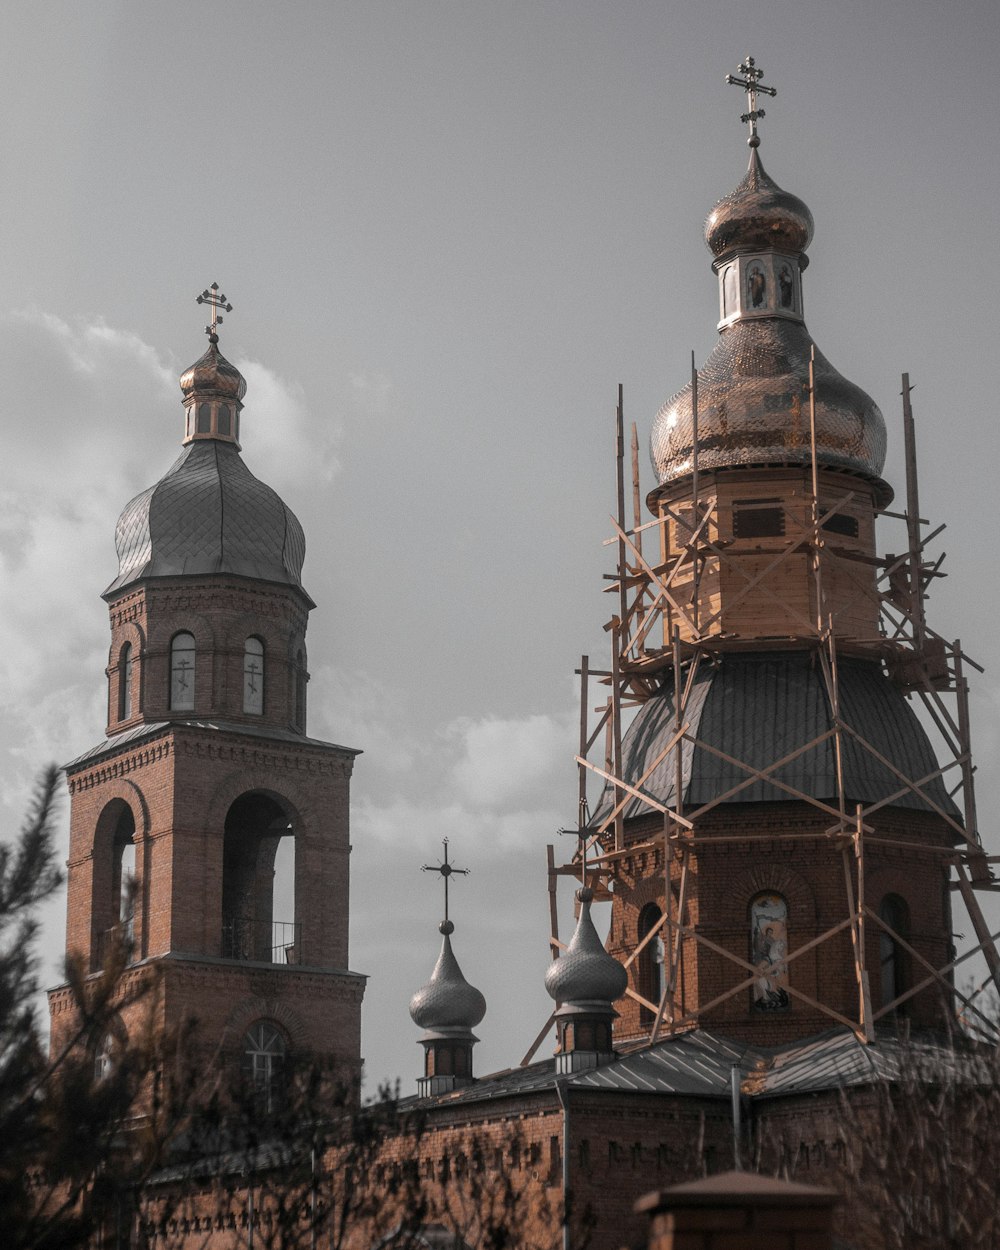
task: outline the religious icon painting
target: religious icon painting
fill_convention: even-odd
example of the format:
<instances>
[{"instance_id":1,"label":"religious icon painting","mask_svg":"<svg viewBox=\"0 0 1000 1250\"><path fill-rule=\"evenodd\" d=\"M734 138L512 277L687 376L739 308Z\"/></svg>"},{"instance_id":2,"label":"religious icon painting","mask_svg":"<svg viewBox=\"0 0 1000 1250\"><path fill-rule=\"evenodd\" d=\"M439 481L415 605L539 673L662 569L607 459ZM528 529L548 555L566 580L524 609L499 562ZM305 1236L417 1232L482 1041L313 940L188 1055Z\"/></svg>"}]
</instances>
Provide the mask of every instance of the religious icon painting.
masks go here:
<instances>
[{"instance_id":1,"label":"religious icon painting","mask_svg":"<svg viewBox=\"0 0 1000 1250\"><path fill-rule=\"evenodd\" d=\"M782 262L779 267L777 275L780 307L784 309L794 309L794 278L791 266L788 262Z\"/></svg>"},{"instance_id":2,"label":"religious icon painting","mask_svg":"<svg viewBox=\"0 0 1000 1250\"><path fill-rule=\"evenodd\" d=\"M751 905L751 959L757 973L753 986L753 1005L756 1010L780 1010L789 1006L787 954L787 904L781 895L774 893L763 893L756 896Z\"/></svg>"},{"instance_id":3,"label":"religious icon painting","mask_svg":"<svg viewBox=\"0 0 1000 1250\"><path fill-rule=\"evenodd\" d=\"M749 305L751 309L763 309L767 303L767 278L763 264L759 261L752 261L748 267L746 273L746 292Z\"/></svg>"}]
</instances>

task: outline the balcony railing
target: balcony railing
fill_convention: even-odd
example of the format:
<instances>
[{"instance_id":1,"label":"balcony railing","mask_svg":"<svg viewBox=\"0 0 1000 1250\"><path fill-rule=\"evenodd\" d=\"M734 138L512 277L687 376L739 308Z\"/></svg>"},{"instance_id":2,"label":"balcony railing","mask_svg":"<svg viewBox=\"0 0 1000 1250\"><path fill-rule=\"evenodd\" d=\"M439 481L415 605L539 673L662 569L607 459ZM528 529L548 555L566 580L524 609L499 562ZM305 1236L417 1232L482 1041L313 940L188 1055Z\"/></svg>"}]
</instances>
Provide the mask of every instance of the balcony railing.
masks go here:
<instances>
[{"instance_id":1,"label":"balcony railing","mask_svg":"<svg viewBox=\"0 0 1000 1250\"><path fill-rule=\"evenodd\" d=\"M299 922L261 921L245 918L238 918L224 922L222 936L222 954L224 958L292 965L299 963L301 954L300 927Z\"/></svg>"},{"instance_id":2,"label":"balcony railing","mask_svg":"<svg viewBox=\"0 0 1000 1250\"><path fill-rule=\"evenodd\" d=\"M112 927L101 932L97 936L93 957L93 971L102 968L112 950L119 945L125 946L127 953L127 963L134 963L137 957L134 944L134 917L128 916Z\"/></svg>"}]
</instances>

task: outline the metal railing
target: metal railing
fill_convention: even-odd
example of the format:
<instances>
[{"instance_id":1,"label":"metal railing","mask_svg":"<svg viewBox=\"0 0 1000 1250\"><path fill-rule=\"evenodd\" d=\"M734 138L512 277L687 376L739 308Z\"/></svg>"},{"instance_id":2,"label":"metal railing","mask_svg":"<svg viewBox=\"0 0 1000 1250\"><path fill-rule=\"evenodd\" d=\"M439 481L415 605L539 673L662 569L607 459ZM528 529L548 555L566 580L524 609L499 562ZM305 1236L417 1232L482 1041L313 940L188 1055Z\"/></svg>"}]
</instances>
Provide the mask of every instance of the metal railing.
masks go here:
<instances>
[{"instance_id":1,"label":"metal railing","mask_svg":"<svg viewBox=\"0 0 1000 1250\"><path fill-rule=\"evenodd\" d=\"M222 934L222 954L224 958L291 965L299 964L301 951L299 922L260 921L250 918L234 918L224 922Z\"/></svg>"}]
</instances>

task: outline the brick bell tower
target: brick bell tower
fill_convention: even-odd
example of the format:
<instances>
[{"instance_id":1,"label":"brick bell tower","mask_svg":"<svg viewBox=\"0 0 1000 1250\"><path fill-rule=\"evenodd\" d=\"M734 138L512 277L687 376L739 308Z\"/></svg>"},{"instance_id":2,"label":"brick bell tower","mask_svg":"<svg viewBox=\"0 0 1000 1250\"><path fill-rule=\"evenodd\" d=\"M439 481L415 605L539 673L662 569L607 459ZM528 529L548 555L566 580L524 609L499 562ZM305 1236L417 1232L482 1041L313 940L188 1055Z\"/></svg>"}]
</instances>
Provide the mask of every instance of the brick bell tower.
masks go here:
<instances>
[{"instance_id":1,"label":"brick bell tower","mask_svg":"<svg viewBox=\"0 0 1000 1250\"><path fill-rule=\"evenodd\" d=\"M116 527L119 573L103 595L110 609L107 739L66 767L71 798L67 947L96 972L110 935L123 925L131 937L135 978L154 965L160 977L157 1024L165 1029L194 1018L196 1045L270 1093L290 1061L322 1062L350 1082L360 1077L360 1014L365 978L348 970L349 860L349 784L356 751L307 736L305 633L312 602L300 582L306 543L300 523L274 491L252 475L241 458L239 436L246 381L218 350L218 311L229 307L214 285L198 299L212 308L208 351L180 377L185 417L182 454L162 478L126 505ZM294 914L275 911L275 861L290 839L294 850ZM72 998L64 985L49 992L53 1048L59 1047L73 1024ZM99 1064L139 1022L125 1007Z\"/></svg>"},{"instance_id":2,"label":"brick bell tower","mask_svg":"<svg viewBox=\"0 0 1000 1250\"><path fill-rule=\"evenodd\" d=\"M904 374L905 512L889 512L893 491L882 478L887 428L876 402L834 368L814 346L804 321L803 278L814 221L805 203L776 184L760 162L756 98L761 74L749 57L734 82L749 94L750 167L735 189L716 204L704 228L720 290L719 340L706 361L654 417L649 444L657 483L646 499L653 521L642 522L635 468L635 520L625 518L624 429L619 403L618 568L609 589L615 596L611 671L582 670L580 837L595 858L591 885L613 905L608 950L627 966L630 983L614 1028L617 1042L641 1042L699 1026L761 1047L791 1042L832 1027L847 1027L869 1042L884 1028L943 1029L963 998L955 986L952 904L960 897L995 982L1000 963L973 891L991 880L977 830L962 647L938 636L924 618L924 599L940 563L931 561L919 509L908 378ZM876 521L902 529L895 555L876 550ZM593 677L609 686L607 709L592 731ZM593 814L586 805L587 770L604 777L604 790Z\"/></svg>"}]
</instances>

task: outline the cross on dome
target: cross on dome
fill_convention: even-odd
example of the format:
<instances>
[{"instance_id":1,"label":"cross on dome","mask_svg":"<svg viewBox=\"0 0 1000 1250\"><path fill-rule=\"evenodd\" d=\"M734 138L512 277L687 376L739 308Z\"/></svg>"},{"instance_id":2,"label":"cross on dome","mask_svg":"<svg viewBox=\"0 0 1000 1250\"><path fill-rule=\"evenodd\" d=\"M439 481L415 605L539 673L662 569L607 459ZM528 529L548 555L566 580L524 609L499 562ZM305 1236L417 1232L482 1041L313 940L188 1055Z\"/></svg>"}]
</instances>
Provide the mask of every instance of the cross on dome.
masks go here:
<instances>
[{"instance_id":1,"label":"cross on dome","mask_svg":"<svg viewBox=\"0 0 1000 1250\"><path fill-rule=\"evenodd\" d=\"M443 837L442 842L444 849L444 862L438 865L423 865L421 870L427 872L437 872L443 878L444 890L445 914L441 931L450 933L452 928L449 916L449 882L451 875L468 875L471 870L456 868L450 863L448 857L449 840Z\"/></svg>"},{"instance_id":2,"label":"cross on dome","mask_svg":"<svg viewBox=\"0 0 1000 1250\"><path fill-rule=\"evenodd\" d=\"M213 283L210 288L205 289L202 294L198 296L196 302L200 304L205 303L210 305L212 310L210 326L206 326L205 331L209 336L212 343L217 342L218 338L217 327L223 323L223 317L219 314L220 310L231 312L233 306L226 301L226 296L220 293L218 283Z\"/></svg>"},{"instance_id":3,"label":"cross on dome","mask_svg":"<svg viewBox=\"0 0 1000 1250\"><path fill-rule=\"evenodd\" d=\"M758 147L760 142L756 124L757 120L765 116L765 110L757 108L757 93L763 93L772 97L776 96L776 89L763 85L760 81L764 72L756 66L755 58L748 55L738 68L744 77L740 78L730 74L725 78L728 84L737 85L744 89L747 95L748 111L741 115L741 121L750 125L748 145L754 148Z\"/></svg>"}]
</instances>

